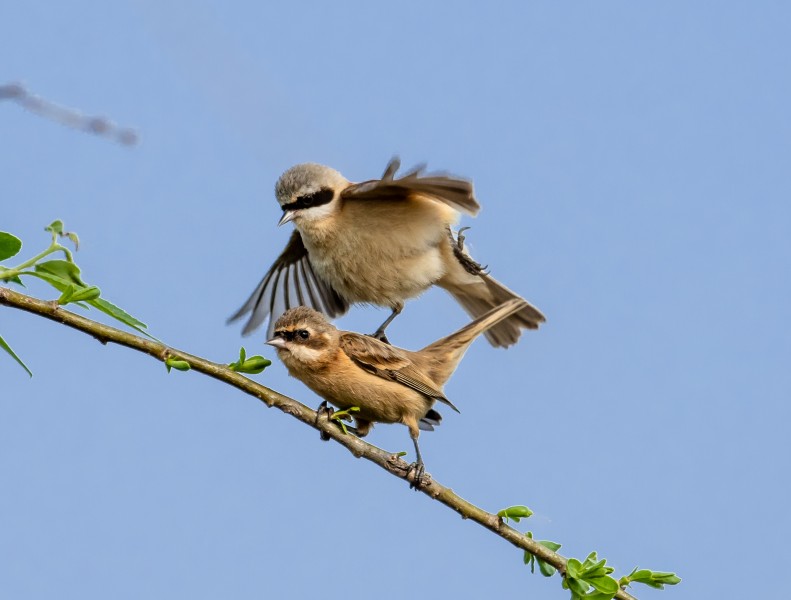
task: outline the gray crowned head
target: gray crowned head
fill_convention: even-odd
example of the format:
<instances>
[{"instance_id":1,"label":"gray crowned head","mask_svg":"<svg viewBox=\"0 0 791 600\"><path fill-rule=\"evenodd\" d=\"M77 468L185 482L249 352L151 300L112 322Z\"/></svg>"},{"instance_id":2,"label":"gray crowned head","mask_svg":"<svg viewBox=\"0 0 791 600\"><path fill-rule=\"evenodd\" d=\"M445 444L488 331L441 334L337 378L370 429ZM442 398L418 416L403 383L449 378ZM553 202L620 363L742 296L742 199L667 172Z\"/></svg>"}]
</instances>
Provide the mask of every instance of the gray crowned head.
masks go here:
<instances>
[{"instance_id":1,"label":"gray crowned head","mask_svg":"<svg viewBox=\"0 0 791 600\"><path fill-rule=\"evenodd\" d=\"M276 197L283 211L283 216L278 224L281 225L292 220L317 220L330 214L334 210L339 192L349 185L349 181L344 178L339 172L329 167L314 163L303 163L290 168L281 175L275 187Z\"/></svg>"}]
</instances>

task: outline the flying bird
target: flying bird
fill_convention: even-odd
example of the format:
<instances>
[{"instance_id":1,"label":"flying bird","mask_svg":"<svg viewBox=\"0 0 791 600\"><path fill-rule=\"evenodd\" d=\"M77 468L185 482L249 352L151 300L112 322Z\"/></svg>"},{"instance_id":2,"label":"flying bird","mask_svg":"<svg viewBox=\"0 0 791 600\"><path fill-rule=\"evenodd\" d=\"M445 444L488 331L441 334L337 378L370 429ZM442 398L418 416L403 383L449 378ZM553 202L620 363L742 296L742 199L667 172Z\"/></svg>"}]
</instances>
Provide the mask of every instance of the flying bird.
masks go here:
<instances>
[{"instance_id":1,"label":"flying bird","mask_svg":"<svg viewBox=\"0 0 791 600\"><path fill-rule=\"evenodd\" d=\"M414 445L416 455L414 484L418 486L425 468L418 444L419 430L433 430L443 418L433 407L437 401L459 411L444 394L443 387L457 367L467 349L477 336L490 330L529 306L525 300L516 297L491 310L457 331L415 352L395 347L370 336L339 330L320 313L304 305L287 311L275 322L273 337L265 343L276 348L278 356L287 368L290 375L300 380L325 400L342 410L358 407L359 411L352 413L356 422L356 434L362 437L368 434L374 423L401 423L407 426Z\"/></svg>"},{"instance_id":2,"label":"flying bird","mask_svg":"<svg viewBox=\"0 0 791 600\"><path fill-rule=\"evenodd\" d=\"M272 335L274 320L291 307L307 305L333 318L343 315L352 303L366 303L390 308L392 312L372 336L386 341L385 329L402 310L406 301L437 285L449 292L473 319L508 300L519 296L491 277L465 250L461 233L455 237L451 228L458 220L459 211L474 217L479 209L470 181L446 174L426 174L421 166L396 178L400 163L395 157L388 165L381 179L352 183L334 169L314 163L299 164L287 170L277 181L275 193L283 212L279 225L293 221L295 228L285 248L243 306L230 318L229 322L250 314L242 334L250 334L270 316L267 338ZM535 329L546 319L537 308L526 302L522 309L486 332L489 342L497 348L515 344L523 329Z\"/></svg>"}]
</instances>

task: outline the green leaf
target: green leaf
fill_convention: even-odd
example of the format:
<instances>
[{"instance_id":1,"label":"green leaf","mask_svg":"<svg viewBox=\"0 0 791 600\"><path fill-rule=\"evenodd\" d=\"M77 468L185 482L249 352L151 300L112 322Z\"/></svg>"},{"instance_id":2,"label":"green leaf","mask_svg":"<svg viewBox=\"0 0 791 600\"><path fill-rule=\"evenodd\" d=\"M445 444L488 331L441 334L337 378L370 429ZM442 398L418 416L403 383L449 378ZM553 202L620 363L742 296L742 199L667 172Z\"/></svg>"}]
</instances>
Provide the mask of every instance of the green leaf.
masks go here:
<instances>
[{"instance_id":1,"label":"green leaf","mask_svg":"<svg viewBox=\"0 0 791 600\"><path fill-rule=\"evenodd\" d=\"M63 222L60 220L54 220L49 226L45 227L45 231L51 232L60 235L63 233Z\"/></svg>"},{"instance_id":2,"label":"green leaf","mask_svg":"<svg viewBox=\"0 0 791 600\"><path fill-rule=\"evenodd\" d=\"M80 269L75 263L60 259L56 259L36 264L35 267L36 272L43 272L61 279L68 283L74 283L81 287L87 287L85 283L80 277Z\"/></svg>"},{"instance_id":3,"label":"green leaf","mask_svg":"<svg viewBox=\"0 0 791 600\"><path fill-rule=\"evenodd\" d=\"M571 577L567 576L565 580L567 583L570 590L574 593L580 596L584 596L587 592L589 588L588 584L578 579Z\"/></svg>"},{"instance_id":4,"label":"green leaf","mask_svg":"<svg viewBox=\"0 0 791 600\"><path fill-rule=\"evenodd\" d=\"M68 285L72 285L71 283L59 277L50 274L46 272L27 271L23 271L21 275L27 275L36 277L45 281L61 292L65 290Z\"/></svg>"},{"instance_id":5,"label":"green leaf","mask_svg":"<svg viewBox=\"0 0 791 600\"><path fill-rule=\"evenodd\" d=\"M607 570L606 563L606 558L595 562L588 560L583 564L582 578L601 576L606 574Z\"/></svg>"},{"instance_id":6,"label":"green leaf","mask_svg":"<svg viewBox=\"0 0 791 600\"><path fill-rule=\"evenodd\" d=\"M631 581L642 582L646 581L650 581L652 573L649 569L640 569L640 571L636 567L628 577Z\"/></svg>"},{"instance_id":7,"label":"green leaf","mask_svg":"<svg viewBox=\"0 0 791 600\"><path fill-rule=\"evenodd\" d=\"M562 545L553 541L545 540L538 540L538 543L551 550L555 552L560 549Z\"/></svg>"},{"instance_id":8,"label":"green leaf","mask_svg":"<svg viewBox=\"0 0 791 600\"><path fill-rule=\"evenodd\" d=\"M605 575L605 576L586 578L585 581L594 587L598 591L604 594L609 594L609 597L615 596L619 588L618 583L614 578Z\"/></svg>"},{"instance_id":9,"label":"green leaf","mask_svg":"<svg viewBox=\"0 0 791 600\"><path fill-rule=\"evenodd\" d=\"M598 562L597 551L592 551L586 558L583 564L583 569L587 568L594 564Z\"/></svg>"},{"instance_id":10,"label":"green leaf","mask_svg":"<svg viewBox=\"0 0 791 600\"><path fill-rule=\"evenodd\" d=\"M97 299L87 301L87 303L95 308L141 333L151 339L158 341L155 337L151 335L146 331L147 325L127 313L122 309L108 301L102 298L95 298Z\"/></svg>"},{"instance_id":11,"label":"green leaf","mask_svg":"<svg viewBox=\"0 0 791 600\"><path fill-rule=\"evenodd\" d=\"M77 234L73 232L70 232L65 235L72 241L75 247L75 250L79 250L79 238Z\"/></svg>"},{"instance_id":12,"label":"green leaf","mask_svg":"<svg viewBox=\"0 0 791 600\"><path fill-rule=\"evenodd\" d=\"M31 378L33 375L29 368L25 364L16 354L2 337L0 335L0 347L8 353L28 374Z\"/></svg>"},{"instance_id":13,"label":"green leaf","mask_svg":"<svg viewBox=\"0 0 791 600\"><path fill-rule=\"evenodd\" d=\"M573 558L569 558L566 567L567 575L569 578L578 579L581 573L582 569L582 563L577 559Z\"/></svg>"},{"instance_id":14,"label":"green leaf","mask_svg":"<svg viewBox=\"0 0 791 600\"><path fill-rule=\"evenodd\" d=\"M591 591L591 592L585 595L583 600L611 600L614 596L614 594L604 593L595 591Z\"/></svg>"},{"instance_id":15,"label":"green leaf","mask_svg":"<svg viewBox=\"0 0 791 600\"><path fill-rule=\"evenodd\" d=\"M94 286L76 289L72 284L69 284L64 291L58 300L58 304L63 305L70 303L77 303L84 308L88 308L82 303L98 298L100 295L100 291L98 287Z\"/></svg>"},{"instance_id":16,"label":"green leaf","mask_svg":"<svg viewBox=\"0 0 791 600\"><path fill-rule=\"evenodd\" d=\"M60 297L58 298L57 303L60 305L64 305L68 303L71 299L75 292L75 288L73 284L68 284L63 291Z\"/></svg>"},{"instance_id":17,"label":"green leaf","mask_svg":"<svg viewBox=\"0 0 791 600\"><path fill-rule=\"evenodd\" d=\"M187 371L191 368L189 363L183 360L171 357L169 357L165 360L165 364L168 372L170 372L171 368L176 369L182 371Z\"/></svg>"},{"instance_id":18,"label":"green leaf","mask_svg":"<svg viewBox=\"0 0 791 600\"><path fill-rule=\"evenodd\" d=\"M621 585L628 585L631 583L641 583L657 589L663 589L665 585L675 585L683 581L675 573L665 572L654 572L648 569L641 569L635 568L631 574L625 577L621 578Z\"/></svg>"},{"instance_id":19,"label":"green leaf","mask_svg":"<svg viewBox=\"0 0 791 600\"><path fill-rule=\"evenodd\" d=\"M520 522L521 518L529 518L534 513L529 508L523 505L518 505L516 506L512 506L498 511L497 515L505 520L512 519L516 522Z\"/></svg>"},{"instance_id":20,"label":"green leaf","mask_svg":"<svg viewBox=\"0 0 791 600\"><path fill-rule=\"evenodd\" d=\"M538 563L539 569L542 575L546 577L550 577L554 575L556 571L556 568L540 559L536 559Z\"/></svg>"},{"instance_id":21,"label":"green leaf","mask_svg":"<svg viewBox=\"0 0 791 600\"><path fill-rule=\"evenodd\" d=\"M90 300L86 300L87 304L93 307L151 339L160 341L146 331L147 325L127 313L122 309L105 299L100 297ZM70 282L59 276L53 275L47 271L27 272L22 273L24 274L34 276L46 281L62 292L66 289Z\"/></svg>"},{"instance_id":22,"label":"green leaf","mask_svg":"<svg viewBox=\"0 0 791 600\"><path fill-rule=\"evenodd\" d=\"M24 284L17 274L10 277L3 277L3 273L11 270L0 265L0 282L7 281L15 283L25 288Z\"/></svg>"},{"instance_id":23,"label":"green leaf","mask_svg":"<svg viewBox=\"0 0 791 600\"><path fill-rule=\"evenodd\" d=\"M271 361L259 355L246 358L246 352L244 346L240 350L239 360L228 365L231 370L242 373L253 374L257 374L261 372L267 367L271 365Z\"/></svg>"},{"instance_id":24,"label":"green leaf","mask_svg":"<svg viewBox=\"0 0 791 600\"><path fill-rule=\"evenodd\" d=\"M15 236L9 233L0 231L0 261L5 260L14 256L21 250L22 244L21 240Z\"/></svg>"},{"instance_id":25,"label":"green leaf","mask_svg":"<svg viewBox=\"0 0 791 600\"><path fill-rule=\"evenodd\" d=\"M256 374L261 373L264 369L272 364L270 360L260 356L256 355L244 361L238 370L243 373L252 374Z\"/></svg>"},{"instance_id":26,"label":"green leaf","mask_svg":"<svg viewBox=\"0 0 791 600\"><path fill-rule=\"evenodd\" d=\"M681 582L681 578L674 573L666 572L653 572L653 579L655 582L667 585L675 585Z\"/></svg>"},{"instance_id":27,"label":"green leaf","mask_svg":"<svg viewBox=\"0 0 791 600\"><path fill-rule=\"evenodd\" d=\"M69 302L87 302L99 298L101 293L99 288L96 286L88 286L90 287L81 288L75 292Z\"/></svg>"}]
</instances>

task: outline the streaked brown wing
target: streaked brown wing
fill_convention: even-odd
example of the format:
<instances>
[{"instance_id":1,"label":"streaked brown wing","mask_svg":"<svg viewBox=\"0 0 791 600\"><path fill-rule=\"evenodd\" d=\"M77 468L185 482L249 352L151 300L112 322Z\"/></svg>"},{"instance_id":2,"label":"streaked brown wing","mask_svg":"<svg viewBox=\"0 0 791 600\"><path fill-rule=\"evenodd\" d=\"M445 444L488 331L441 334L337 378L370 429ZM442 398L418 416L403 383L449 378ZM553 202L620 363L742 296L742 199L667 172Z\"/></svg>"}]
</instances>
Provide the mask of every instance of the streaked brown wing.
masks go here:
<instances>
[{"instance_id":1,"label":"streaked brown wing","mask_svg":"<svg viewBox=\"0 0 791 600\"><path fill-rule=\"evenodd\" d=\"M384 379L394 381L419 392L430 398L445 403L458 412L458 410L435 385L430 379L416 368L407 354L399 349L371 337L349 332L343 332L340 337L340 347L353 362L368 372Z\"/></svg>"},{"instance_id":2,"label":"streaked brown wing","mask_svg":"<svg viewBox=\"0 0 791 600\"><path fill-rule=\"evenodd\" d=\"M260 326L269 315L270 318L267 335L271 337L274 323L280 315L290 308L302 305L308 306L332 318L342 315L348 310L349 304L327 283L315 274L310 264L307 250L298 231L295 230L282 253L275 261L251 295L241 308L227 320L229 324L250 313L249 318L243 329L243 335L248 335Z\"/></svg>"},{"instance_id":3,"label":"streaked brown wing","mask_svg":"<svg viewBox=\"0 0 791 600\"><path fill-rule=\"evenodd\" d=\"M427 197L446 204L468 215L475 216L480 208L474 197L472 182L444 173L423 174L423 165L410 171L399 178L394 177L400 165L399 159L393 158L386 168L382 179L372 180L350 185L341 192L341 198L345 200L405 200L415 197Z\"/></svg>"}]
</instances>

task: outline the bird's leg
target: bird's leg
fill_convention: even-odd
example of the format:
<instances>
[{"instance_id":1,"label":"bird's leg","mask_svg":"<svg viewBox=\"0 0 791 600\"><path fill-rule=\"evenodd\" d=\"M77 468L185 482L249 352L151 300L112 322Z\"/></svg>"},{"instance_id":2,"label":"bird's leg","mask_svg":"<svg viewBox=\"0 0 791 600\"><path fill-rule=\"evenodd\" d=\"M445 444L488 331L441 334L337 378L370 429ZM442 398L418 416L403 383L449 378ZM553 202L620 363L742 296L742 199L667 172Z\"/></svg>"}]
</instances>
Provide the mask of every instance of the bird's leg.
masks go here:
<instances>
[{"instance_id":1,"label":"bird's leg","mask_svg":"<svg viewBox=\"0 0 791 600\"><path fill-rule=\"evenodd\" d=\"M403 303L399 303L399 304L392 308L392 313L379 327L371 336L381 341L390 344L385 334L386 329L395 318L395 317L399 315L403 309Z\"/></svg>"},{"instance_id":2,"label":"bird's leg","mask_svg":"<svg viewBox=\"0 0 791 600\"><path fill-rule=\"evenodd\" d=\"M410 424L410 436L413 441L417 458L416 462L410 465L408 473L413 473L413 479L410 483L410 489L417 491L423 486L423 478L425 473L425 469L418 443L419 430L416 424L413 428Z\"/></svg>"},{"instance_id":3,"label":"bird's leg","mask_svg":"<svg viewBox=\"0 0 791 600\"><path fill-rule=\"evenodd\" d=\"M464 247L465 236L462 234L471 227L466 226L459 229L456 236L456 245L459 251L463 251Z\"/></svg>"},{"instance_id":4,"label":"bird's leg","mask_svg":"<svg viewBox=\"0 0 791 600\"><path fill-rule=\"evenodd\" d=\"M448 229L451 245L455 257L466 271L473 275L481 275L486 273L487 266L483 266L479 263L472 259L470 255L464 251L464 243L465 237L462 233L470 227L462 227L458 232L455 238L451 229Z\"/></svg>"}]
</instances>

